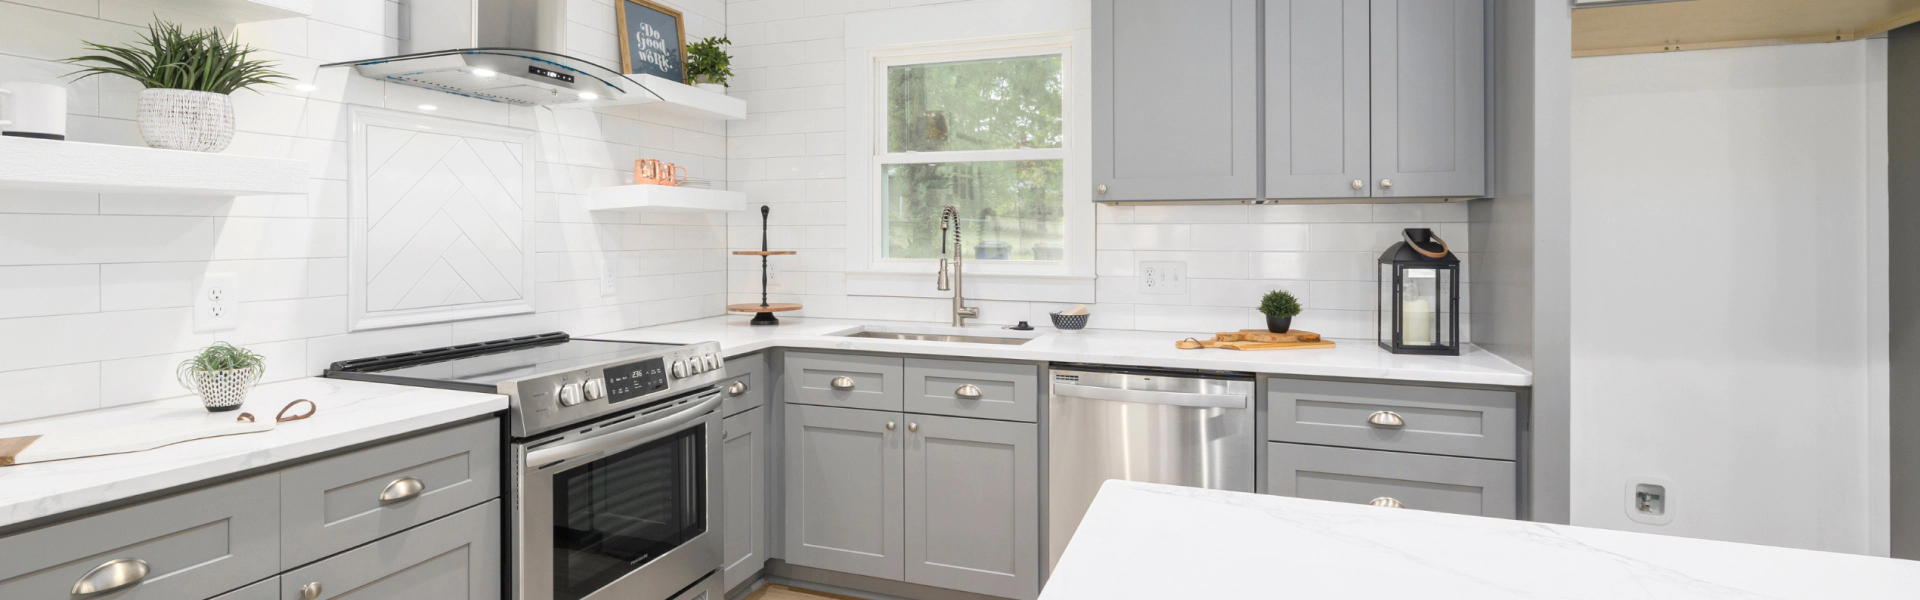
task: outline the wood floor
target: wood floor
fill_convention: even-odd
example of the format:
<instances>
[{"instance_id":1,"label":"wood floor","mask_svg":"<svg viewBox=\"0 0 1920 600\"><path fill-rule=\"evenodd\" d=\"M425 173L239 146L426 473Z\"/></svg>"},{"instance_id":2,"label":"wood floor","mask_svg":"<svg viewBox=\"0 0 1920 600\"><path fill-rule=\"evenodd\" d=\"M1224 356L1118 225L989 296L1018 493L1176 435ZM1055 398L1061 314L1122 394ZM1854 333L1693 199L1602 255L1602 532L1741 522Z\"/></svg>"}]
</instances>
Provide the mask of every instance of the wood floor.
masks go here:
<instances>
[{"instance_id":1,"label":"wood floor","mask_svg":"<svg viewBox=\"0 0 1920 600\"><path fill-rule=\"evenodd\" d=\"M850 597L806 590L776 584L765 586L742 600L858 600Z\"/></svg>"}]
</instances>

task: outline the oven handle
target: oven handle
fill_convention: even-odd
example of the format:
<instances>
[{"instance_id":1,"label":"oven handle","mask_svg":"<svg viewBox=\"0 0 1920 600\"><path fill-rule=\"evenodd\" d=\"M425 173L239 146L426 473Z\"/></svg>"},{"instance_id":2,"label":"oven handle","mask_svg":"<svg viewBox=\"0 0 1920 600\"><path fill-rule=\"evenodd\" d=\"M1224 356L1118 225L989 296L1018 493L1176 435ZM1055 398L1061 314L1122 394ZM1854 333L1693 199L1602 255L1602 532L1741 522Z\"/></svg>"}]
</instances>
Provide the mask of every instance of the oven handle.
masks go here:
<instances>
[{"instance_id":1,"label":"oven handle","mask_svg":"<svg viewBox=\"0 0 1920 600\"><path fill-rule=\"evenodd\" d=\"M697 404L670 417L570 443L541 448L528 453L527 468L535 469L566 460L621 446L636 445L679 429L683 426L706 415L721 404L721 397L717 393Z\"/></svg>"}]
</instances>

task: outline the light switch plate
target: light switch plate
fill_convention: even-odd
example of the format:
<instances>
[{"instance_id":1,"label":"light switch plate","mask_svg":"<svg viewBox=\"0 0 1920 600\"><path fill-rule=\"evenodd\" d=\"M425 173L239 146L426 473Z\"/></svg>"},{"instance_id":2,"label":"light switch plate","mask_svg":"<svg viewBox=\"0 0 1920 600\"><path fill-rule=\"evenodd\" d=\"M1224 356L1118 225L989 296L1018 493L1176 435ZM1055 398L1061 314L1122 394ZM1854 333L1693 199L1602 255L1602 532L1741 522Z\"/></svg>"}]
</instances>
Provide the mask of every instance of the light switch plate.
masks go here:
<instances>
[{"instance_id":1,"label":"light switch plate","mask_svg":"<svg viewBox=\"0 0 1920 600\"><path fill-rule=\"evenodd\" d=\"M237 275L232 273L213 273L204 276L196 293L194 304L194 331L199 332L222 331L236 329L239 323Z\"/></svg>"},{"instance_id":2,"label":"light switch plate","mask_svg":"<svg viewBox=\"0 0 1920 600\"><path fill-rule=\"evenodd\" d=\"M1144 294L1161 294L1178 295L1187 293L1187 276L1186 263L1182 261L1144 261L1140 263L1140 292Z\"/></svg>"},{"instance_id":3,"label":"light switch plate","mask_svg":"<svg viewBox=\"0 0 1920 600\"><path fill-rule=\"evenodd\" d=\"M613 256L603 256L599 262L599 270L600 292L603 297L613 296L617 295L617 282L618 258Z\"/></svg>"}]
</instances>

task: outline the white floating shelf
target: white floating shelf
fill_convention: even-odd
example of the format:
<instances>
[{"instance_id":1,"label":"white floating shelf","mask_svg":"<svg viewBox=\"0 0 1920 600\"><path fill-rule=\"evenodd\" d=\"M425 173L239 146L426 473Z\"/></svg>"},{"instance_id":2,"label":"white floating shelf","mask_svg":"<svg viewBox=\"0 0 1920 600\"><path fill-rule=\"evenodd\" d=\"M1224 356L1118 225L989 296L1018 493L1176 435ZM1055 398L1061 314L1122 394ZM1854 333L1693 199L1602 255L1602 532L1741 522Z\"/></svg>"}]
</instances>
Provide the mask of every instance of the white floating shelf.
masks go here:
<instances>
[{"instance_id":1,"label":"white floating shelf","mask_svg":"<svg viewBox=\"0 0 1920 600\"><path fill-rule=\"evenodd\" d=\"M747 108L745 100L720 93L703 90L693 86L649 75L629 74L625 77L659 97L659 101L645 93L636 92L625 98L610 100L562 103L549 105L553 109L580 108L625 105L638 105L645 111L686 118L714 120L740 120L746 118Z\"/></svg>"},{"instance_id":2,"label":"white floating shelf","mask_svg":"<svg viewBox=\"0 0 1920 600\"><path fill-rule=\"evenodd\" d=\"M590 210L603 211L694 213L701 212L736 212L746 210L746 198L743 192L674 186L650 185L629 185L624 186L590 189L587 206Z\"/></svg>"},{"instance_id":3,"label":"white floating shelf","mask_svg":"<svg viewBox=\"0 0 1920 600\"><path fill-rule=\"evenodd\" d=\"M140 147L9 137L0 137L0 189L117 193L143 193L228 196L308 193L310 166L308 161L156 149Z\"/></svg>"},{"instance_id":4,"label":"white floating shelf","mask_svg":"<svg viewBox=\"0 0 1920 600\"><path fill-rule=\"evenodd\" d=\"M193 14L226 22L239 23L311 16L313 0L129 0L134 3L150 6L161 11L175 11ZM317 0L322 1L339 1L335 0Z\"/></svg>"}]
</instances>

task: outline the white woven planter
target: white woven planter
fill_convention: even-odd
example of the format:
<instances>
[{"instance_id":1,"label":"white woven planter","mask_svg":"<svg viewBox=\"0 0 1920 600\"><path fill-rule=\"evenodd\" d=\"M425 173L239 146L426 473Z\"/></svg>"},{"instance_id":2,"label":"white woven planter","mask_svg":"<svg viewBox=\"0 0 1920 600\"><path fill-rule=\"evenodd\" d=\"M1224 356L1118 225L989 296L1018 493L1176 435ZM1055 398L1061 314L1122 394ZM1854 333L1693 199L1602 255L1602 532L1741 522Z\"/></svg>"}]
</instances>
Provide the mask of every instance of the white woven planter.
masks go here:
<instances>
[{"instance_id":1,"label":"white woven planter","mask_svg":"<svg viewBox=\"0 0 1920 600\"><path fill-rule=\"evenodd\" d=\"M184 368L177 374L180 383L200 396L207 410L214 412L233 410L240 407L250 390L263 374L263 369L256 368L209 371Z\"/></svg>"},{"instance_id":2,"label":"white woven planter","mask_svg":"<svg viewBox=\"0 0 1920 600\"><path fill-rule=\"evenodd\" d=\"M233 104L230 96L225 94L175 89L144 89L140 95L137 118L141 133L148 145L155 148L207 152L218 152L225 149L231 142L235 128Z\"/></svg>"}]
</instances>

